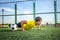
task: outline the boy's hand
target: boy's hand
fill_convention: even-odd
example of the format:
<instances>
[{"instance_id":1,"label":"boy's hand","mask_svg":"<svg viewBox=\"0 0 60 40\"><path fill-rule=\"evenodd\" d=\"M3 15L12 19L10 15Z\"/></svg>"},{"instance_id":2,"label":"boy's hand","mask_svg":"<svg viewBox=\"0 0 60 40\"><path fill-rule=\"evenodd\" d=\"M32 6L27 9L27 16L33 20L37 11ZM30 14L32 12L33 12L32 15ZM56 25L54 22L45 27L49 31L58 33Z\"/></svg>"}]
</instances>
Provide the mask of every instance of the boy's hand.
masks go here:
<instances>
[{"instance_id":1,"label":"boy's hand","mask_svg":"<svg viewBox=\"0 0 60 40\"><path fill-rule=\"evenodd\" d=\"M38 30L41 30L39 27Z\"/></svg>"},{"instance_id":2,"label":"boy's hand","mask_svg":"<svg viewBox=\"0 0 60 40\"><path fill-rule=\"evenodd\" d=\"M23 30L21 31L25 31L27 30Z\"/></svg>"}]
</instances>

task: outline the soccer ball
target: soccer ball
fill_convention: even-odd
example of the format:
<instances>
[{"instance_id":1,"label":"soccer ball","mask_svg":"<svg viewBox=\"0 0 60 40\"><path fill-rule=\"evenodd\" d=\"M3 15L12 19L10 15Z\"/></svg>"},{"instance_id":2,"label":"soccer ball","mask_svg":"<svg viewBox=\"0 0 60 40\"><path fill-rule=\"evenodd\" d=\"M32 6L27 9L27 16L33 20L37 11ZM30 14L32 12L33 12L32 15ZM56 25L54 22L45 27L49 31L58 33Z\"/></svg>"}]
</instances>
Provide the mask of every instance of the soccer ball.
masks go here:
<instances>
[{"instance_id":1,"label":"soccer ball","mask_svg":"<svg viewBox=\"0 0 60 40\"><path fill-rule=\"evenodd\" d=\"M12 23L10 26L11 31L13 31L17 30L17 25L15 24L13 25Z\"/></svg>"}]
</instances>

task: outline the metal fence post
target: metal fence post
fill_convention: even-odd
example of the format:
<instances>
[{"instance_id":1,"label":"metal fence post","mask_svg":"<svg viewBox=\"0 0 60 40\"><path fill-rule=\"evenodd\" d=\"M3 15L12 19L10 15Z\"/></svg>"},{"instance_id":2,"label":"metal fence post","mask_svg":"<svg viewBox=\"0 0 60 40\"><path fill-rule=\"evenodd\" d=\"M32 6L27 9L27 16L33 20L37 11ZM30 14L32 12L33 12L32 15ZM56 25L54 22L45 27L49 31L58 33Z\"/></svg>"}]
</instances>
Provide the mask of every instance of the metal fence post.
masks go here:
<instances>
[{"instance_id":1,"label":"metal fence post","mask_svg":"<svg viewBox=\"0 0 60 40\"><path fill-rule=\"evenodd\" d=\"M15 25L17 22L17 4L15 4Z\"/></svg>"},{"instance_id":2,"label":"metal fence post","mask_svg":"<svg viewBox=\"0 0 60 40\"><path fill-rule=\"evenodd\" d=\"M54 10L55 22L55 28L57 25L57 0L54 0Z\"/></svg>"}]
</instances>

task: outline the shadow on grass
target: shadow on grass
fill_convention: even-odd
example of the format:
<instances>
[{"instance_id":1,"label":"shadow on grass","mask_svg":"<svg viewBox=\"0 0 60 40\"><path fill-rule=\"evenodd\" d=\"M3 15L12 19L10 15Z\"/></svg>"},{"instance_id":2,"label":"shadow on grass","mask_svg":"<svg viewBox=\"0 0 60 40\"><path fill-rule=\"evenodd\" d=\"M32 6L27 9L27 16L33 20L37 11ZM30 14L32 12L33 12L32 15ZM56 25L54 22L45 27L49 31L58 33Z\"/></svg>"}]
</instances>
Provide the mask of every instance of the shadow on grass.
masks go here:
<instances>
[{"instance_id":1,"label":"shadow on grass","mask_svg":"<svg viewBox=\"0 0 60 40\"><path fill-rule=\"evenodd\" d=\"M20 31L22 30L14 30L16 31L8 30L0 30L0 32L11 32Z\"/></svg>"}]
</instances>

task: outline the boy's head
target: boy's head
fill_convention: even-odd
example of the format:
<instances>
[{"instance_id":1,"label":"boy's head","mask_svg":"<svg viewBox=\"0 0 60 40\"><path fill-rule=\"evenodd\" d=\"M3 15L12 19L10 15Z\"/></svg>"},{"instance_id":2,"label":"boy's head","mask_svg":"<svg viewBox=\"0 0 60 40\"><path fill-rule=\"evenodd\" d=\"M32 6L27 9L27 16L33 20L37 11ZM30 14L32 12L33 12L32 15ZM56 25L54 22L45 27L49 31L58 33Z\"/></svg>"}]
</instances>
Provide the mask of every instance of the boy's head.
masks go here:
<instances>
[{"instance_id":1,"label":"boy's head","mask_svg":"<svg viewBox=\"0 0 60 40\"><path fill-rule=\"evenodd\" d=\"M35 20L36 25L40 25L40 24L42 20L42 18L40 17L36 17Z\"/></svg>"}]
</instances>

